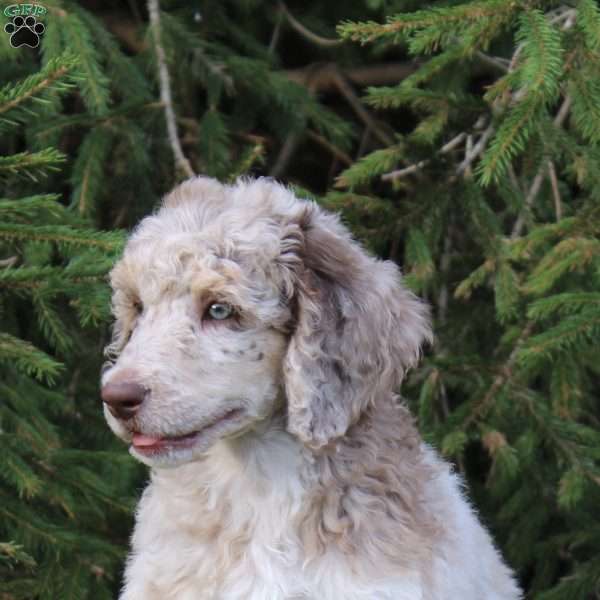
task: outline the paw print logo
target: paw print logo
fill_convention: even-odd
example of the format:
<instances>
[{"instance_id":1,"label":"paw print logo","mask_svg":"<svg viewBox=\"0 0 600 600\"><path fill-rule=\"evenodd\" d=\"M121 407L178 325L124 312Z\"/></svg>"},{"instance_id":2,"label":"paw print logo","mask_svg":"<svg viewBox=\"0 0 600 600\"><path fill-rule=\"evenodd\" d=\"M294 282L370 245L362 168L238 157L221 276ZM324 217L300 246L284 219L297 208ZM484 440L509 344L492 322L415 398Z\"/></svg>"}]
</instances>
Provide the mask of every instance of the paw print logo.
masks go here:
<instances>
[{"instance_id":1,"label":"paw print logo","mask_svg":"<svg viewBox=\"0 0 600 600\"><path fill-rule=\"evenodd\" d=\"M4 31L10 35L10 43L12 47L17 48L25 45L35 49L39 45L40 37L45 32L45 27L41 22L37 22L36 18L32 16L24 18L21 16L15 16L11 21L4 26Z\"/></svg>"}]
</instances>

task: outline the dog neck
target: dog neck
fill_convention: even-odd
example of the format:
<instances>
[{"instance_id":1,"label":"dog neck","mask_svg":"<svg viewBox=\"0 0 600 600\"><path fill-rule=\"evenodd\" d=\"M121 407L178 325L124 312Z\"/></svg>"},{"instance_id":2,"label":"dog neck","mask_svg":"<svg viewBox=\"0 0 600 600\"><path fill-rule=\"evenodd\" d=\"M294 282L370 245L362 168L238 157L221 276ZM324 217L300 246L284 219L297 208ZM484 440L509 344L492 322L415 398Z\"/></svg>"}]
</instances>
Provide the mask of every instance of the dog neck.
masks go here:
<instances>
[{"instance_id":1,"label":"dog neck","mask_svg":"<svg viewBox=\"0 0 600 600\"><path fill-rule=\"evenodd\" d=\"M425 496L428 481L436 475L437 466L430 461L407 409L391 397L372 405L344 436L317 450L311 450L286 430L285 415L282 411L257 424L253 430L237 438L222 440L215 445L204 459L175 469L157 471L152 475L155 482L205 502L209 510L223 510L223 516L239 523L250 522L273 528L273 537L292 535L300 539L305 560L309 561L332 550L356 558L355 568L361 570L375 567L381 572L387 562L391 573L403 568L410 569L430 552L439 527L438 517L426 509L430 504ZM378 549L366 554L364 548ZM368 565L375 557L378 565ZM407 550L399 552L399 544Z\"/></svg>"}]
</instances>

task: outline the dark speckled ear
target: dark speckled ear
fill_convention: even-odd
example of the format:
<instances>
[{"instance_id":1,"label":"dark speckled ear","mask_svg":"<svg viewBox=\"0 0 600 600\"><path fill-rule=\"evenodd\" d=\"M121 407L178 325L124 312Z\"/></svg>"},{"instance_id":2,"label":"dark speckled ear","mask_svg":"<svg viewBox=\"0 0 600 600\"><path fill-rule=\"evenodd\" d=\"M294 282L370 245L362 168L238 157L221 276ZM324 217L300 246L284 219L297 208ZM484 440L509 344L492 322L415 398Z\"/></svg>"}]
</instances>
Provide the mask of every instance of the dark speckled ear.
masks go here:
<instances>
[{"instance_id":1,"label":"dark speckled ear","mask_svg":"<svg viewBox=\"0 0 600 600\"><path fill-rule=\"evenodd\" d=\"M297 305L297 322L284 363L285 388L288 400L288 429L309 446L317 448L344 434L376 396L390 393L400 382L406 369L417 363L422 342L431 337L427 306L402 285L399 269L391 262L378 260L368 255L351 237L337 216L323 212L316 204L307 204L307 209L296 227L288 228L291 238L282 240L282 247L287 251L287 262L294 265L294 294Z\"/></svg>"}]
</instances>

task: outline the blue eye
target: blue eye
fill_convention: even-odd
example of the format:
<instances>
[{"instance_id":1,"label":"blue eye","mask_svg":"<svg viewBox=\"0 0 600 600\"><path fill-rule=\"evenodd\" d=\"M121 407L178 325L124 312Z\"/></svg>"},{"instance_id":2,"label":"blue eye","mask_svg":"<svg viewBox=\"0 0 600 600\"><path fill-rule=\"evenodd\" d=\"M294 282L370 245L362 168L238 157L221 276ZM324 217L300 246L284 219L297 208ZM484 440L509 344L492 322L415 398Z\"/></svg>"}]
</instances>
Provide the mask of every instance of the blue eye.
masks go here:
<instances>
[{"instance_id":1,"label":"blue eye","mask_svg":"<svg viewBox=\"0 0 600 600\"><path fill-rule=\"evenodd\" d=\"M207 315L211 318L215 320L222 320L226 319L232 315L234 311L232 306L228 304L224 303L212 303L207 311Z\"/></svg>"}]
</instances>

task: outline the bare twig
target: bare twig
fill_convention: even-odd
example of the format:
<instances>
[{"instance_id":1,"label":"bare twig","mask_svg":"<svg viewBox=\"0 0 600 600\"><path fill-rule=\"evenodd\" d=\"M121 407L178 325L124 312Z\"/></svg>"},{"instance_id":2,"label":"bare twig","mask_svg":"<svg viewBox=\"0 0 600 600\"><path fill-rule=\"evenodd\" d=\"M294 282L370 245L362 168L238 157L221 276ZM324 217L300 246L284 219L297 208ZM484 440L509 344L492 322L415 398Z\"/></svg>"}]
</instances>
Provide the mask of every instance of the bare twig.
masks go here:
<instances>
[{"instance_id":1,"label":"bare twig","mask_svg":"<svg viewBox=\"0 0 600 600\"><path fill-rule=\"evenodd\" d=\"M347 81L339 70L335 69L332 76L340 92L353 109L357 115L371 131L376 138L383 144L390 147L394 142L393 138L380 128L376 121L371 115Z\"/></svg>"},{"instance_id":2,"label":"bare twig","mask_svg":"<svg viewBox=\"0 0 600 600\"><path fill-rule=\"evenodd\" d=\"M297 133L293 133L288 136L281 148L278 157L270 171L269 176L276 178L282 175L293 155L300 141L300 135Z\"/></svg>"},{"instance_id":3,"label":"bare twig","mask_svg":"<svg viewBox=\"0 0 600 600\"><path fill-rule=\"evenodd\" d=\"M12 267L16 265L18 261L19 260L17 256L12 256L5 259L0 259L0 268L8 267Z\"/></svg>"},{"instance_id":4,"label":"bare twig","mask_svg":"<svg viewBox=\"0 0 600 600\"><path fill-rule=\"evenodd\" d=\"M280 4L280 9L287 19L292 28L309 41L321 47L337 47L344 43L344 40L327 38L318 35L312 32L308 29L293 16L282 1Z\"/></svg>"},{"instance_id":5,"label":"bare twig","mask_svg":"<svg viewBox=\"0 0 600 600\"><path fill-rule=\"evenodd\" d=\"M509 64L508 72L513 72L516 67L519 58L522 52L524 47L524 43L520 43L517 47L513 55Z\"/></svg>"},{"instance_id":6,"label":"bare twig","mask_svg":"<svg viewBox=\"0 0 600 600\"><path fill-rule=\"evenodd\" d=\"M468 133L465 146L465 158L472 153L473 147L473 135ZM472 171L471 164L468 165L465 170L465 176L469 178L472 176Z\"/></svg>"},{"instance_id":7,"label":"bare twig","mask_svg":"<svg viewBox=\"0 0 600 600\"><path fill-rule=\"evenodd\" d=\"M404 176L418 171L431 162L430 159L425 159L407 167L384 174L381 177L382 181L394 181ZM460 145L467 136L466 132L461 132L439 149L438 154L443 155L448 153Z\"/></svg>"},{"instance_id":8,"label":"bare twig","mask_svg":"<svg viewBox=\"0 0 600 600\"><path fill-rule=\"evenodd\" d=\"M351 166L353 162L352 158L346 153L323 137L315 132L309 130L307 133L308 137L327 150L336 158L347 166Z\"/></svg>"},{"instance_id":9,"label":"bare twig","mask_svg":"<svg viewBox=\"0 0 600 600\"><path fill-rule=\"evenodd\" d=\"M283 22L284 20L284 13L280 10L277 15L276 21L271 38L268 49L268 54L271 55L275 52L276 47L279 41Z\"/></svg>"},{"instance_id":10,"label":"bare twig","mask_svg":"<svg viewBox=\"0 0 600 600\"><path fill-rule=\"evenodd\" d=\"M175 161L176 167L188 177L193 177L195 174L188 160L184 155L177 132L176 118L173 103L168 70L164 48L162 47L160 35L160 13L159 0L148 0L148 9L158 67L161 100L164 105L165 117L169 142L171 146Z\"/></svg>"},{"instance_id":11,"label":"bare twig","mask_svg":"<svg viewBox=\"0 0 600 600\"><path fill-rule=\"evenodd\" d=\"M418 162L401 169L396 170L382 175L381 178L382 181L394 181L399 179L407 175L414 173L418 171L430 163L430 160L423 160Z\"/></svg>"},{"instance_id":12,"label":"bare twig","mask_svg":"<svg viewBox=\"0 0 600 600\"><path fill-rule=\"evenodd\" d=\"M508 171L509 177L513 186L520 196L523 193L516 174L514 168L512 164L509 164Z\"/></svg>"},{"instance_id":13,"label":"bare twig","mask_svg":"<svg viewBox=\"0 0 600 600\"><path fill-rule=\"evenodd\" d=\"M564 6L560 7L556 10L556 14L549 19L550 23L555 24L560 23L564 21L567 23L570 21L575 19L577 14L577 10L569 7ZM547 14L552 14L551 12Z\"/></svg>"},{"instance_id":14,"label":"bare twig","mask_svg":"<svg viewBox=\"0 0 600 600\"><path fill-rule=\"evenodd\" d=\"M526 214L531 208L541 188L544 178L546 165L544 163L539 169L530 187L524 202L523 207L516 220L511 233L511 240L519 237L525 224ZM571 104L570 96L566 96L559 110L554 119L553 123L556 128L561 127L566 119L570 110Z\"/></svg>"},{"instance_id":15,"label":"bare twig","mask_svg":"<svg viewBox=\"0 0 600 600\"><path fill-rule=\"evenodd\" d=\"M476 51L475 54L481 61L505 73L509 71L510 61L504 58L489 55L481 51Z\"/></svg>"},{"instance_id":16,"label":"bare twig","mask_svg":"<svg viewBox=\"0 0 600 600\"><path fill-rule=\"evenodd\" d=\"M561 199L555 167L553 161L549 159L548 164L548 171L552 189L554 201L555 209L556 221L559 222L562 217L562 208Z\"/></svg>"},{"instance_id":17,"label":"bare twig","mask_svg":"<svg viewBox=\"0 0 600 600\"><path fill-rule=\"evenodd\" d=\"M543 170L540 168L533 181L530 187L527 195L525 199L523 208L520 212L514 225L511 234L511 239L514 239L520 236L525 223L526 213L533 203L539 192L540 191L544 176Z\"/></svg>"},{"instance_id":18,"label":"bare twig","mask_svg":"<svg viewBox=\"0 0 600 600\"><path fill-rule=\"evenodd\" d=\"M490 123L486 129L484 130L476 144L472 147L471 151L466 153L464 159L456 169L456 174L459 175L470 170L473 163L484 151L488 141L495 131L494 126Z\"/></svg>"},{"instance_id":19,"label":"bare twig","mask_svg":"<svg viewBox=\"0 0 600 600\"><path fill-rule=\"evenodd\" d=\"M370 137L370 129L367 127L365 127L355 156L355 161L362 157L367 147Z\"/></svg>"}]
</instances>

